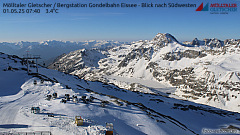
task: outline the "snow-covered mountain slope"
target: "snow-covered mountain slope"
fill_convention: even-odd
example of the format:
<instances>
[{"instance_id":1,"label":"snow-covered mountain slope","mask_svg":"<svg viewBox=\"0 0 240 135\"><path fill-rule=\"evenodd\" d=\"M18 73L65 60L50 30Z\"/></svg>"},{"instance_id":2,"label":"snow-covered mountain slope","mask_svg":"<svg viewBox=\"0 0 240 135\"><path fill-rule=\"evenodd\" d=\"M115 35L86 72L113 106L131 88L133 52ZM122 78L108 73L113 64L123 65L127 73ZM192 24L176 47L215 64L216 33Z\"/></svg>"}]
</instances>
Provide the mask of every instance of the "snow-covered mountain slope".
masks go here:
<instances>
[{"instance_id":1,"label":"snow-covered mountain slope","mask_svg":"<svg viewBox=\"0 0 240 135\"><path fill-rule=\"evenodd\" d=\"M20 41L22 42L12 43L4 42L0 43L0 52L3 52L9 54L16 55L20 57L22 57L27 54L27 52L31 54L40 55L42 59L41 58L41 63L45 63L47 65L53 62L54 59L60 55L69 53L69 52L85 48L86 49L96 48L101 49L105 49L114 47L122 44L125 42L111 41L97 40L93 40L81 42L64 41L60 41L50 40L52 41L32 42L28 42Z\"/></svg>"},{"instance_id":2,"label":"snow-covered mountain slope","mask_svg":"<svg viewBox=\"0 0 240 135\"><path fill-rule=\"evenodd\" d=\"M82 50L73 51L66 55L67 54L62 55L56 59L53 63L48 66L48 68L55 69L56 69L63 72L70 73L77 70L80 71L82 71L82 75L83 73L84 75L86 69L88 72L92 68L99 67L98 62L99 60L108 57L102 53L99 49L92 49L88 50L86 49L80 49ZM85 69L85 70L81 70L81 69Z\"/></svg>"},{"instance_id":3,"label":"snow-covered mountain slope","mask_svg":"<svg viewBox=\"0 0 240 135\"><path fill-rule=\"evenodd\" d=\"M100 82L94 82L82 80L77 77L53 70L39 67L39 74L35 74L33 68L30 75L27 75L25 64L21 64L22 60L13 56L0 53L0 79L6 81L0 81L1 93L6 93L0 96L0 131L7 133L46 131L56 134L62 135L81 134L105 134L106 129L105 122L111 122L114 126L114 133L123 134L158 134L162 135L169 134L201 134L203 128L212 129L233 129L239 131L239 120L240 114L226 111L219 109L187 101L179 100L158 94L150 94L138 92L134 92L119 88L115 86ZM65 94L75 95L79 97L83 96L94 97L93 102L85 103L81 100L77 103L73 102L72 98L66 103L59 103ZM83 126L76 126L74 123L74 116L81 116L84 120ZM49 101L45 100L46 96L55 92L58 94L58 98ZM40 113L37 114L31 113L31 107L40 107ZM20 81L19 82L11 81L13 75ZM103 100L107 105L104 107L99 106ZM9 87L10 89L5 89ZM14 93L9 92L14 91Z\"/></svg>"},{"instance_id":4,"label":"snow-covered mountain slope","mask_svg":"<svg viewBox=\"0 0 240 135\"><path fill-rule=\"evenodd\" d=\"M180 43L170 34L165 34L159 33L151 41L142 41L134 42L131 44L122 45L111 49L106 53L108 57L98 60L99 67L92 67L91 70L82 69L78 70L72 70L71 74L77 75L81 78L89 80L96 80L108 83L113 83L118 86L130 90L151 93L171 93L171 96L209 105L227 110L240 112L240 106L239 102L240 98L240 85L239 81L240 73L240 41L232 39L225 40L224 42L215 38L213 39L205 39L202 41L194 39L191 44L184 44Z\"/></svg>"}]
</instances>

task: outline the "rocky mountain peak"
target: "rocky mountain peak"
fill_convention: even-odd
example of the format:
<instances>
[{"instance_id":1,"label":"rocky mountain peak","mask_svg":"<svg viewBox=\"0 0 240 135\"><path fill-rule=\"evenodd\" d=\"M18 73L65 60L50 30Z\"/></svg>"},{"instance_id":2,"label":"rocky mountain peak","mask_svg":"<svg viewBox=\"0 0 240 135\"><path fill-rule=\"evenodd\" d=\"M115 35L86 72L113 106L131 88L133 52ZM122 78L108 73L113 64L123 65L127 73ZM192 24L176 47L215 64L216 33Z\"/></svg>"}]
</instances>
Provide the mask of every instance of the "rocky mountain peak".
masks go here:
<instances>
[{"instance_id":1,"label":"rocky mountain peak","mask_svg":"<svg viewBox=\"0 0 240 135\"><path fill-rule=\"evenodd\" d=\"M204 39L205 43L206 46L215 47L220 47L224 46L224 42L216 38L212 38L214 39Z\"/></svg>"},{"instance_id":2,"label":"rocky mountain peak","mask_svg":"<svg viewBox=\"0 0 240 135\"><path fill-rule=\"evenodd\" d=\"M191 43L191 45L195 45L199 46L200 45L200 41L196 38L195 37Z\"/></svg>"},{"instance_id":3,"label":"rocky mountain peak","mask_svg":"<svg viewBox=\"0 0 240 135\"><path fill-rule=\"evenodd\" d=\"M177 42L178 44L178 42L175 37L168 33L158 33L153 39L152 41L162 42L166 43L170 43Z\"/></svg>"},{"instance_id":4,"label":"rocky mountain peak","mask_svg":"<svg viewBox=\"0 0 240 135\"><path fill-rule=\"evenodd\" d=\"M240 45L240 39L226 39L224 42L225 45Z\"/></svg>"}]
</instances>

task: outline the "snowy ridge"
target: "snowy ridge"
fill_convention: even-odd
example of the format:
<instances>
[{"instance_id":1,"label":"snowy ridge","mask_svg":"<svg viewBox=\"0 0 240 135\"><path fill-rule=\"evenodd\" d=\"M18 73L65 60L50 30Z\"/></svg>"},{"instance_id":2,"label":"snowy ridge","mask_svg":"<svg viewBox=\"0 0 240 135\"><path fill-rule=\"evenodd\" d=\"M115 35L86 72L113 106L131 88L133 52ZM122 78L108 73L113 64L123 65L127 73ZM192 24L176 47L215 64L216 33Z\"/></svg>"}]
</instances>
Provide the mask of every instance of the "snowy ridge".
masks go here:
<instances>
[{"instance_id":1,"label":"snowy ridge","mask_svg":"<svg viewBox=\"0 0 240 135\"><path fill-rule=\"evenodd\" d=\"M91 70L85 68L78 70L74 70L68 73L73 74L85 79L95 81L99 81L107 83L113 83L119 87L134 91L151 92L158 93L157 91L170 94L172 97L185 99L199 103L205 104L232 111L240 112L240 105L238 100L240 100L240 85L239 81L240 73L239 61L240 57L240 40L230 39L225 40L224 42L215 38L211 39L205 39L201 41L195 38L192 43L187 45L188 44L179 43L176 38L169 34L158 33L151 41L140 41L129 44L123 45L110 49L104 53L108 57L98 60L98 67L92 67ZM136 83L139 79L143 81L151 81L153 84L158 83L162 84L162 87L152 87L151 83L143 85L141 83ZM119 80L119 77L127 78L124 80Z\"/></svg>"},{"instance_id":2,"label":"snowy ridge","mask_svg":"<svg viewBox=\"0 0 240 135\"><path fill-rule=\"evenodd\" d=\"M34 74L34 68L31 69L32 75L26 75L26 66L22 63L22 59L10 55L0 54L0 62L3 63L0 68L0 78L10 82L8 83L0 82L2 87L12 85L12 90L19 90L18 94L1 95L0 98L0 128L1 132L11 133L22 132L49 131L53 134L65 135L66 134L72 135L77 134L105 134L106 129L105 122L112 122L114 125L114 133L125 134L182 134L201 134L202 128L208 128L212 129L221 128L239 128L239 113L228 112L223 110L186 101L179 100L162 95L128 91L115 86L100 82L95 82L82 80L77 77L60 72L40 67L39 69L40 75ZM94 96L94 101L88 104L83 102L75 103L71 99L65 104L60 102L66 93L80 97L83 96ZM84 126L76 126L74 123L74 117L79 115L84 119ZM6 78L10 74L15 74L15 78L25 81L18 83L22 85L17 85ZM58 92L58 98L49 101L45 100L46 95L52 94ZM36 114L30 113L30 109L34 106L40 107L40 113ZM109 102L104 108L99 106L101 101ZM7 93L6 89L1 89L1 93ZM55 117L48 117L49 114ZM33 84L36 79L37 84ZM41 84L41 80L45 80Z\"/></svg>"},{"instance_id":3,"label":"snowy ridge","mask_svg":"<svg viewBox=\"0 0 240 135\"><path fill-rule=\"evenodd\" d=\"M77 70L86 69L86 68L91 69L91 67L99 67L98 62L101 59L105 58L107 56L103 54L96 49L86 50L87 49L82 49L80 50L74 51L69 53L69 54L61 56L57 59L51 64L48 67L52 69L56 69L63 72L70 73L73 71Z\"/></svg>"}]
</instances>

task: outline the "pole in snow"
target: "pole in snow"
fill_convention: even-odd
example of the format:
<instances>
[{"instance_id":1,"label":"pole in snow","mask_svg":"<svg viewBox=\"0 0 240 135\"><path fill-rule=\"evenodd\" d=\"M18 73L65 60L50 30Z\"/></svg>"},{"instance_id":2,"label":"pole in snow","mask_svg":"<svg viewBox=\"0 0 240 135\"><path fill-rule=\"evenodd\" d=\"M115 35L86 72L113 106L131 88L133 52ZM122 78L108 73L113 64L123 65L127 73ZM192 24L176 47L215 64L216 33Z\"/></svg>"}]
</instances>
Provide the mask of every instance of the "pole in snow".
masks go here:
<instances>
[{"instance_id":1,"label":"pole in snow","mask_svg":"<svg viewBox=\"0 0 240 135\"><path fill-rule=\"evenodd\" d=\"M38 74L38 60L36 58L36 70Z\"/></svg>"},{"instance_id":2,"label":"pole in snow","mask_svg":"<svg viewBox=\"0 0 240 135\"><path fill-rule=\"evenodd\" d=\"M40 57L40 55L33 56L33 57L27 53L26 57L23 58L26 60L27 64L27 71L28 75L30 72L29 65L30 63L27 61L30 59L35 59L36 61L36 69L37 75L39 73L38 64L38 59L42 59ZM27 50L27 52L28 52L28 51ZM34 63L34 62L33 61L33 63Z\"/></svg>"}]
</instances>

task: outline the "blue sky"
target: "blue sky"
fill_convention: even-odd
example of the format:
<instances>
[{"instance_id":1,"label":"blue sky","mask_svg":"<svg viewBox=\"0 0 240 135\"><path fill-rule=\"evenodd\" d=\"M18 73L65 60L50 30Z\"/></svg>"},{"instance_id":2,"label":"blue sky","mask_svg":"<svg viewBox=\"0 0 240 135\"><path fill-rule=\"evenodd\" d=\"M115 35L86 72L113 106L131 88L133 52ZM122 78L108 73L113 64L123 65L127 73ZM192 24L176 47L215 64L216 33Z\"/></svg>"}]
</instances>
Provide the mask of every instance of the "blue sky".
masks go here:
<instances>
[{"instance_id":1,"label":"blue sky","mask_svg":"<svg viewBox=\"0 0 240 135\"><path fill-rule=\"evenodd\" d=\"M197 0L170 0L166 1L154 0L47 0L2 0L0 3L0 42L9 41L13 42L20 41L33 41L56 40L72 41L95 40L106 40L133 41L143 39L151 39L158 33L169 33L175 36L180 41L191 40L196 37L199 39L208 38L218 38L222 40L229 38L240 38L240 0L234 0L225 1L217 0L208 1L204 0L201 1ZM223 15L224 14L212 14L208 11L204 12L195 12L196 8L143 8L139 7L135 8L71 8L59 8L59 14L49 14L45 13L45 8L40 8L42 13L38 14L34 13L30 14L3 14L3 3L10 3L8 2L23 3L44 3L44 2L52 4L56 2L65 3L106 3L104 2L113 3L140 3L144 2L153 3L186 3L197 4L197 8L203 1L204 5L207 3L238 3L238 11Z\"/></svg>"}]
</instances>

